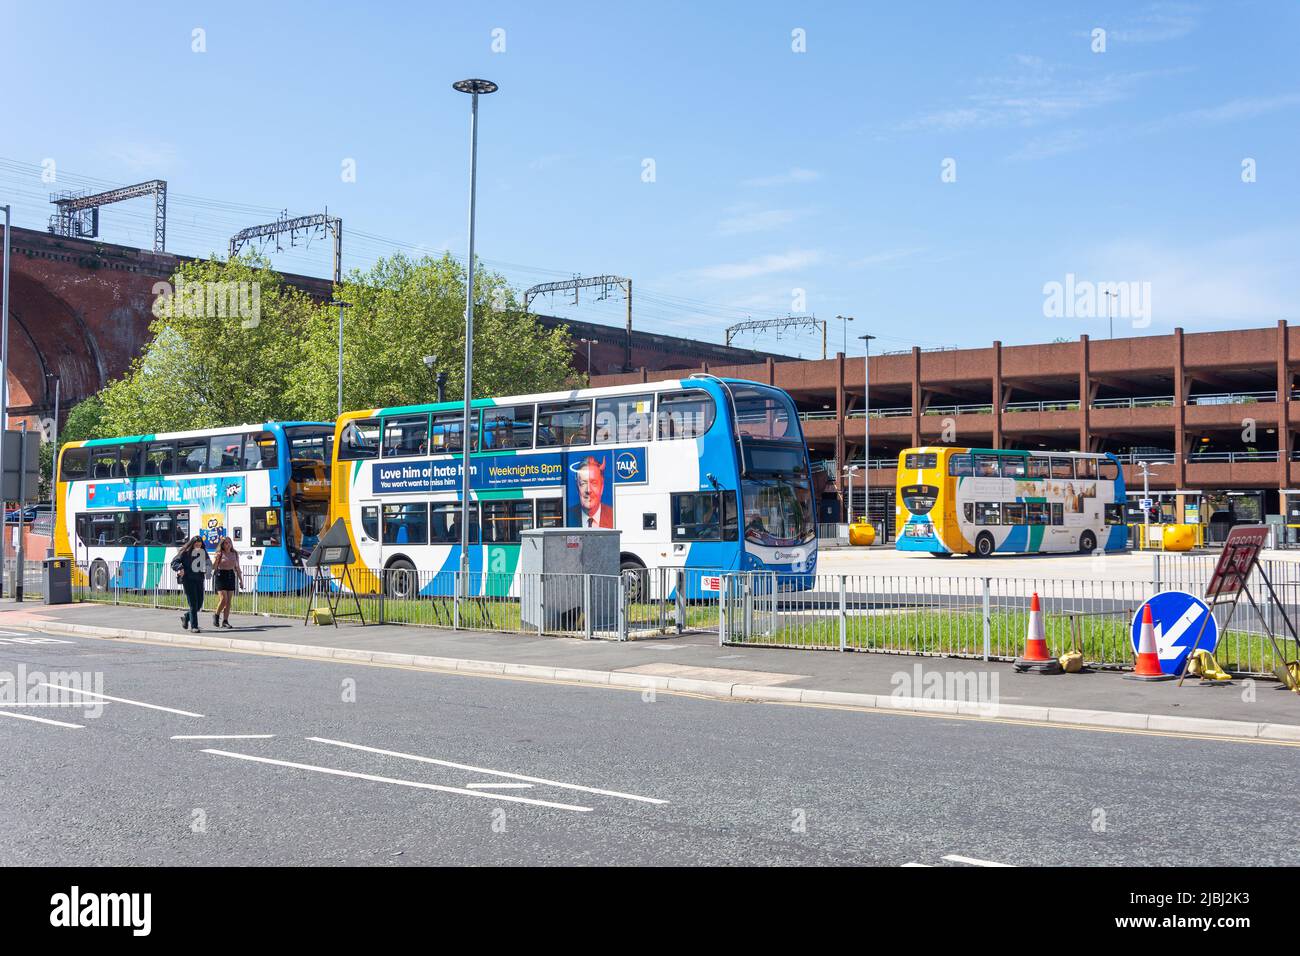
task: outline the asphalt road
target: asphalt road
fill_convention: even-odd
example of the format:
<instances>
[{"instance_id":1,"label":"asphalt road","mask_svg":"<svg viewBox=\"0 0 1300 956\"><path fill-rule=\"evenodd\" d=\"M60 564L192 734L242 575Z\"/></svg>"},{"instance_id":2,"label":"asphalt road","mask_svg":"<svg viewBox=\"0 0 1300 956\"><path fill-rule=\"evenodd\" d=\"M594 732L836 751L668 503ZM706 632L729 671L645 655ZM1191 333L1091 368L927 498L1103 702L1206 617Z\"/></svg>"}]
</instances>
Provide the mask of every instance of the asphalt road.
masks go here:
<instances>
[{"instance_id":1,"label":"asphalt road","mask_svg":"<svg viewBox=\"0 0 1300 956\"><path fill-rule=\"evenodd\" d=\"M100 701L99 717L80 706L0 706L0 865L179 864L841 864L975 866L968 860L1017 865L1300 864L1292 829L1299 750L1290 747L766 704L730 703L661 693L649 701L637 692L63 637L58 643L0 645L0 674L31 684L31 671L102 674L101 698L64 694L62 700ZM253 734L272 737L200 740L175 737Z\"/></svg>"}]
</instances>

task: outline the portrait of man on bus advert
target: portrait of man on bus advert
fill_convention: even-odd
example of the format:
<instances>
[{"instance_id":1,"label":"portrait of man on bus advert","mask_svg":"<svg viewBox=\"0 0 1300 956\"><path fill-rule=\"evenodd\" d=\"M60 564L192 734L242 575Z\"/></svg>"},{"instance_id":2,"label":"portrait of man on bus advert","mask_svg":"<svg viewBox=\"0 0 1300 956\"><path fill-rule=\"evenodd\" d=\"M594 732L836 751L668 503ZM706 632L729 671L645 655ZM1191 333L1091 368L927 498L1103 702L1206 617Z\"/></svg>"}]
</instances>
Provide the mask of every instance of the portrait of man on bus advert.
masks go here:
<instances>
[{"instance_id":1,"label":"portrait of man on bus advert","mask_svg":"<svg viewBox=\"0 0 1300 956\"><path fill-rule=\"evenodd\" d=\"M567 496L568 504L567 527L602 528L614 528L612 453L608 452L596 452L574 457L569 466Z\"/></svg>"}]
</instances>

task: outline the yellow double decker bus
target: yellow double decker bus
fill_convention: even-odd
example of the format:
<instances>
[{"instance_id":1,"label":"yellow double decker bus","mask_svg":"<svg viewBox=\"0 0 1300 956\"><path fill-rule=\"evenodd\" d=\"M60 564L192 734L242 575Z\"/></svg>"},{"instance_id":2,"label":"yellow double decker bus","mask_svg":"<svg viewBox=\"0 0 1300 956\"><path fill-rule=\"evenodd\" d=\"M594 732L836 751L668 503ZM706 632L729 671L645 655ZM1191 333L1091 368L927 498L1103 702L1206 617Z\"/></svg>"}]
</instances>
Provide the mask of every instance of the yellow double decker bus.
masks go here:
<instances>
[{"instance_id":1,"label":"yellow double decker bus","mask_svg":"<svg viewBox=\"0 0 1300 956\"><path fill-rule=\"evenodd\" d=\"M1126 491L1120 462L1112 455L1075 452L1040 452L935 446L905 449L899 456L896 491L896 549L937 555L1019 553L1119 551L1127 548Z\"/></svg>"}]
</instances>

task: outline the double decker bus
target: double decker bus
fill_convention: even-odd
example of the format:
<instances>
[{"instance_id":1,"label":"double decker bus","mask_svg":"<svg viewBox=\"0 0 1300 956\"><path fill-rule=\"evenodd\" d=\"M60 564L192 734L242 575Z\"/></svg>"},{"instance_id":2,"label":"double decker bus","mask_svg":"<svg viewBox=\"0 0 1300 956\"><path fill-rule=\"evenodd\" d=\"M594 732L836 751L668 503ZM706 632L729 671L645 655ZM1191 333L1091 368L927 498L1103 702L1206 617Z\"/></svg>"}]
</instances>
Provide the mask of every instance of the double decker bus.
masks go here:
<instances>
[{"instance_id":1,"label":"double decker bus","mask_svg":"<svg viewBox=\"0 0 1300 956\"><path fill-rule=\"evenodd\" d=\"M470 589L491 596L513 595L522 531L534 528L599 527L620 530L622 570L639 572L658 567L774 571L784 588L807 587L816 568L817 546L809 462L796 409L785 391L752 382L701 375L682 380L474 400L467 438L471 444ZM462 466L466 434L462 402L369 409L344 413L337 423L331 491L333 517L345 520L353 545L355 587L400 597L452 594L461 556ZM709 575L687 575L689 597L700 597L719 586ZM643 586L648 576L640 572L632 579Z\"/></svg>"},{"instance_id":2,"label":"double decker bus","mask_svg":"<svg viewBox=\"0 0 1300 956\"><path fill-rule=\"evenodd\" d=\"M905 449L899 456L896 490L896 549L938 555L1016 553L1117 551L1127 548L1126 491L1120 462L1113 455L1072 452L1040 452L935 446Z\"/></svg>"},{"instance_id":3,"label":"double decker bus","mask_svg":"<svg viewBox=\"0 0 1300 956\"><path fill-rule=\"evenodd\" d=\"M301 563L327 525L329 502L328 477L334 426L323 422L272 423L66 443L58 460L54 546L56 556L70 557L91 588L178 589L176 577L168 568L173 551L196 533L211 551L227 535L241 554L244 567L258 572L257 586L261 591L298 590L307 582Z\"/></svg>"}]
</instances>

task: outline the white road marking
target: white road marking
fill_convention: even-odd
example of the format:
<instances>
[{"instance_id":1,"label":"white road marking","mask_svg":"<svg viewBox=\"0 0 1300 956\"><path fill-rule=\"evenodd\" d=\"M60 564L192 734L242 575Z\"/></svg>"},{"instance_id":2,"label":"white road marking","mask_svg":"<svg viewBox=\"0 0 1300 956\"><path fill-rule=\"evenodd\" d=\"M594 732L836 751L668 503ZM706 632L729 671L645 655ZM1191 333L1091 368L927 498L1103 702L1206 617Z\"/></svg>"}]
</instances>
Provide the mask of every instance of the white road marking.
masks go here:
<instances>
[{"instance_id":1,"label":"white road marking","mask_svg":"<svg viewBox=\"0 0 1300 956\"><path fill-rule=\"evenodd\" d=\"M911 868L915 867L924 868L931 868L931 865L914 862L909 862L901 865L904 868Z\"/></svg>"},{"instance_id":2,"label":"white road marking","mask_svg":"<svg viewBox=\"0 0 1300 956\"><path fill-rule=\"evenodd\" d=\"M540 778L457 763L433 758L376 748L330 739L315 737L308 737L311 741L431 764L493 776L505 777L530 783L556 787L604 796L608 796L653 804L667 804L669 801L614 791L571 784Z\"/></svg>"},{"instance_id":3,"label":"white road marking","mask_svg":"<svg viewBox=\"0 0 1300 956\"><path fill-rule=\"evenodd\" d=\"M65 707L96 707L101 706L105 702L95 701L32 701L28 702L0 702L0 707L35 707L42 706Z\"/></svg>"},{"instance_id":4,"label":"white road marking","mask_svg":"<svg viewBox=\"0 0 1300 956\"><path fill-rule=\"evenodd\" d=\"M148 703L105 695L65 686L48 683L43 683L37 686L42 686L54 688L68 692L94 697L101 700L118 702L195 718L201 718L205 715Z\"/></svg>"},{"instance_id":5,"label":"white road marking","mask_svg":"<svg viewBox=\"0 0 1300 956\"><path fill-rule=\"evenodd\" d=\"M0 716L22 719L72 729L84 729L83 725L65 722L9 711L0 711Z\"/></svg>"},{"instance_id":6,"label":"white road marking","mask_svg":"<svg viewBox=\"0 0 1300 956\"><path fill-rule=\"evenodd\" d=\"M0 631L0 635L12 639L0 639L0 645L31 645L54 644L73 644L76 642L50 638L23 637L14 632L8 632Z\"/></svg>"},{"instance_id":7,"label":"white road marking","mask_svg":"<svg viewBox=\"0 0 1300 956\"><path fill-rule=\"evenodd\" d=\"M234 734L232 735L174 735L169 738L173 740L216 740L239 739L270 739L276 736L273 734Z\"/></svg>"},{"instance_id":8,"label":"white road marking","mask_svg":"<svg viewBox=\"0 0 1300 956\"><path fill-rule=\"evenodd\" d=\"M489 793L421 782L362 773L219 750L206 748L201 752L244 760L333 775L468 796L484 799L521 803L579 812L591 812L592 808L513 796Z\"/></svg>"},{"instance_id":9,"label":"white road marking","mask_svg":"<svg viewBox=\"0 0 1300 956\"><path fill-rule=\"evenodd\" d=\"M470 789L528 789L533 787L533 784L525 783L470 783L465 786Z\"/></svg>"},{"instance_id":10,"label":"white road marking","mask_svg":"<svg viewBox=\"0 0 1300 956\"><path fill-rule=\"evenodd\" d=\"M943 860L975 866L988 867L1009 868L1013 868L1015 865L977 859L953 854L942 856Z\"/></svg>"}]
</instances>

